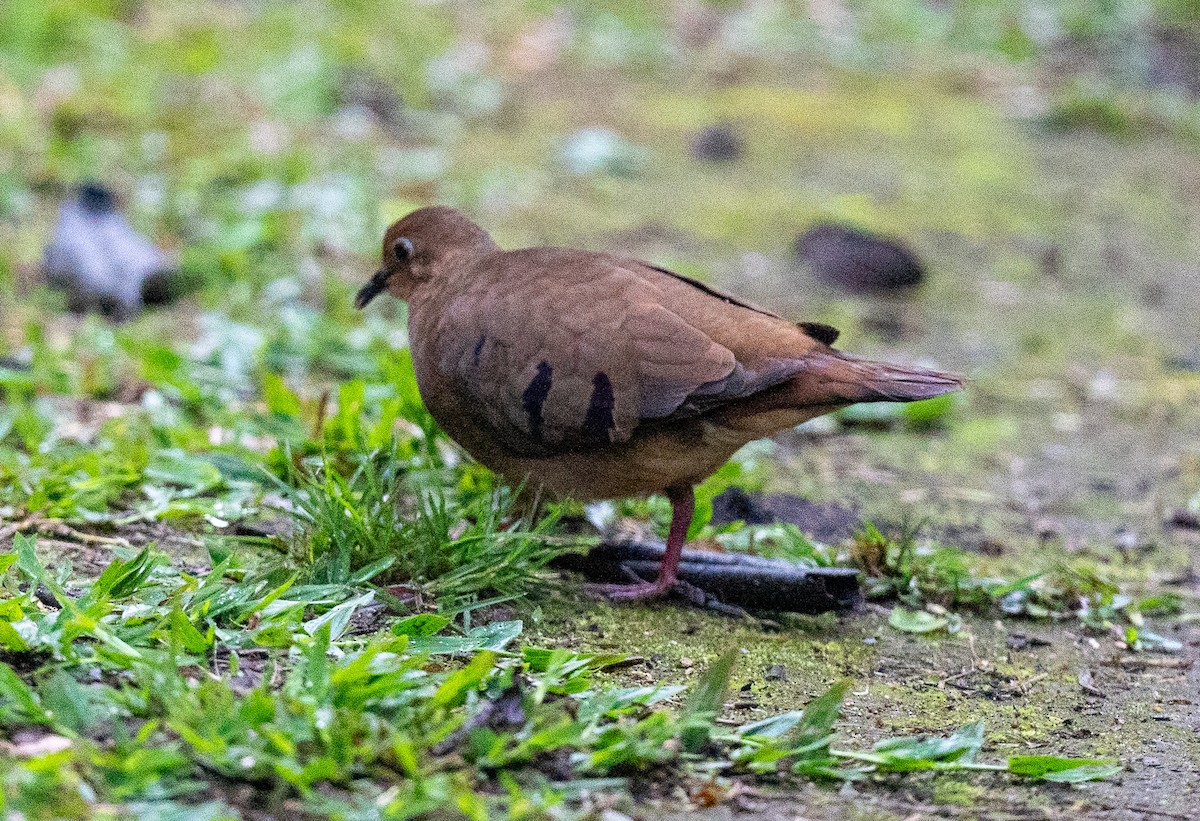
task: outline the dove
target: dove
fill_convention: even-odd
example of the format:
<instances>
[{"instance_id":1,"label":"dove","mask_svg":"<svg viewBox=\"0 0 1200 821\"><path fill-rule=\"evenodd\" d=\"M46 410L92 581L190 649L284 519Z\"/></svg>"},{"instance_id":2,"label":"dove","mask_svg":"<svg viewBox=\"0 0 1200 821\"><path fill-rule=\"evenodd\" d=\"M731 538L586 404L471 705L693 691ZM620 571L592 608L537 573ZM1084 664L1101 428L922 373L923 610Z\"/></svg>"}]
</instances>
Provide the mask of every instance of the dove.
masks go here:
<instances>
[{"instance_id":1,"label":"dove","mask_svg":"<svg viewBox=\"0 0 1200 821\"><path fill-rule=\"evenodd\" d=\"M673 507L666 548L656 579L600 586L600 592L618 601L664 597L678 586L676 571L694 510L694 488L744 445L854 403L928 399L963 387L960 377L936 370L863 360L832 348L839 332L822 323L793 323L761 307L651 263L615 254L545 247L503 251L483 228L455 209L435 205L412 212L387 228L382 247L382 266L356 294L360 310L385 290L407 304L408 335L418 388L428 410L444 431L473 457L506 480L582 501L664 493Z\"/></svg>"}]
</instances>

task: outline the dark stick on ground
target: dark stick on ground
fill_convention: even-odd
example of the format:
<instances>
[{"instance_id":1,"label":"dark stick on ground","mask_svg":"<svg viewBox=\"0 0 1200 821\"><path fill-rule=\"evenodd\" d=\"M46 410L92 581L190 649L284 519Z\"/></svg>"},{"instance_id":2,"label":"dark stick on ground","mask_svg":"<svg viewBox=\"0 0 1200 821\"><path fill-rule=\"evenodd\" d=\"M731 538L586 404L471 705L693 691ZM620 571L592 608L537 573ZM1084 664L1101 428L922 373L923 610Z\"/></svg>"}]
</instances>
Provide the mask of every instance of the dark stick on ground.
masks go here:
<instances>
[{"instance_id":1,"label":"dark stick on ground","mask_svg":"<svg viewBox=\"0 0 1200 821\"><path fill-rule=\"evenodd\" d=\"M812 614L853 609L861 600L857 571L851 568L807 568L786 561L770 560L759 557L691 549L684 549L678 575L681 580L701 589L724 604L756 611L794 612ZM554 564L557 568L581 573L591 581L599 583L628 582L630 572L647 581L656 579L664 548L660 545L632 543L603 543L585 555L572 554L560 557Z\"/></svg>"}]
</instances>

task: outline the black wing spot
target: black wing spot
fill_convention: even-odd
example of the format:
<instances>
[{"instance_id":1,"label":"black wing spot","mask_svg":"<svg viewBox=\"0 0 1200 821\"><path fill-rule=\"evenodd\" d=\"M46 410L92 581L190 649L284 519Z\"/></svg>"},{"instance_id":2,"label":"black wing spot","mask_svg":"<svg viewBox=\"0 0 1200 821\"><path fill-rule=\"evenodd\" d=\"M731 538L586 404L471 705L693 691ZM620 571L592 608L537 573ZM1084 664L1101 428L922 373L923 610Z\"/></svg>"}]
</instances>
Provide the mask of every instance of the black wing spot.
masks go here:
<instances>
[{"instance_id":1,"label":"black wing spot","mask_svg":"<svg viewBox=\"0 0 1200 821\"><path fill-rule=\"evenodd\" d=\"M482 334L478 339L473 350L473 367L478 368L480 364L481 353L487 338Z\"/></svg>"},{"instance_id":2,"label":"black wing spot","mask_svg":"<svg viewBox=\"0 0 1200 821\"><path fill-rule=\"evenodd\" d=\"M615 427L614 416L614 394L611 380L605 372L598 372L593 379L593 389L583 425L583 431L586 438L593 441L605 442L610 440L610 431Z\"/></svg>"},{"instance_id":3,"label":"black wing spot","mask_svg":"<svg viewBox=\"0 0 1200 821\"><path fill-rule=\"evenodd\" d=\"M798 326L809 336L827 345L831 345L836 341L840 334L839 330L831 326L819 323L807 322L801 322Z\"/></svg>"},{"instance_id":4,"label":"black wing spot","mask_svg":"<svg viewBox=\"0 0 1200 821\"><path fill-rule=\"evenodd\" d=\"M543 406L551 388L553 370L549 363L543 360L539 363L536 374L522 394L522 406L528 418L530 434L537 441L543 441Z\"/></svg>"}]
</instances>

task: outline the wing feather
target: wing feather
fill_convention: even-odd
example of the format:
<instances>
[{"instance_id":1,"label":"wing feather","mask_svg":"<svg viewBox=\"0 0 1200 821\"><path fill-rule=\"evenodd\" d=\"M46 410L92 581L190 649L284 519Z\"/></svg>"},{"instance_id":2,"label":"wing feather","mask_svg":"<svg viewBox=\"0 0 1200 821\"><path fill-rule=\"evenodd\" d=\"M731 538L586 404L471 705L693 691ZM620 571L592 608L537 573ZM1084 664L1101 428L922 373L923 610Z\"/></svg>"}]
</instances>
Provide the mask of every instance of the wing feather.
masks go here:
<instances>
[{"instance_id":1,"label":"wing feather","mask_svg":"<svg viewBox=\"0 0 1200 821\"><path fill-rule=\"evenodd\" d=\"M730 350L662 304L662 292L650 281L606 255L540 249L536 252L508 252L507 268L521 272L504 283L484 282L461 293L448 307L438 331L438 367L451 386L461 408L511 453L529 456L584 451L628 440L639 425L696 415L777 384L802 369L800 361L780 359L744 364ZM573 282L563 283L563 271L576 272Z\"/></svg>"}]
</instances>

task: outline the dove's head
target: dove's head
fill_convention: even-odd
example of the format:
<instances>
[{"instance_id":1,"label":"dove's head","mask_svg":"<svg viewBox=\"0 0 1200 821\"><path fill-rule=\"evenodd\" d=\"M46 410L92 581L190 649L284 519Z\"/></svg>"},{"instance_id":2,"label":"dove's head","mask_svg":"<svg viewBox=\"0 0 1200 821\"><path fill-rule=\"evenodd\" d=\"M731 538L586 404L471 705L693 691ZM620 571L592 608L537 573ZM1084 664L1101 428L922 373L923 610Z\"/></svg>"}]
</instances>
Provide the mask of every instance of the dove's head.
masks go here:
<instances>
[{"instance_id":1,"label":"dove's head","mask_svg":"<svg viewBox=\"0 0 1200 821\"><path fill-rule=\"evenodd\" d=\"M443 206L432 206L414 211L390 226L386 232L382 246L382 266L356 296L356 307L363 308L385 289L400 300L408 300L420 283L435 279L445 266L458 264L472 256L497 250L497 246L486 231L455 209Z\"/></svg>"}]
</instances>

